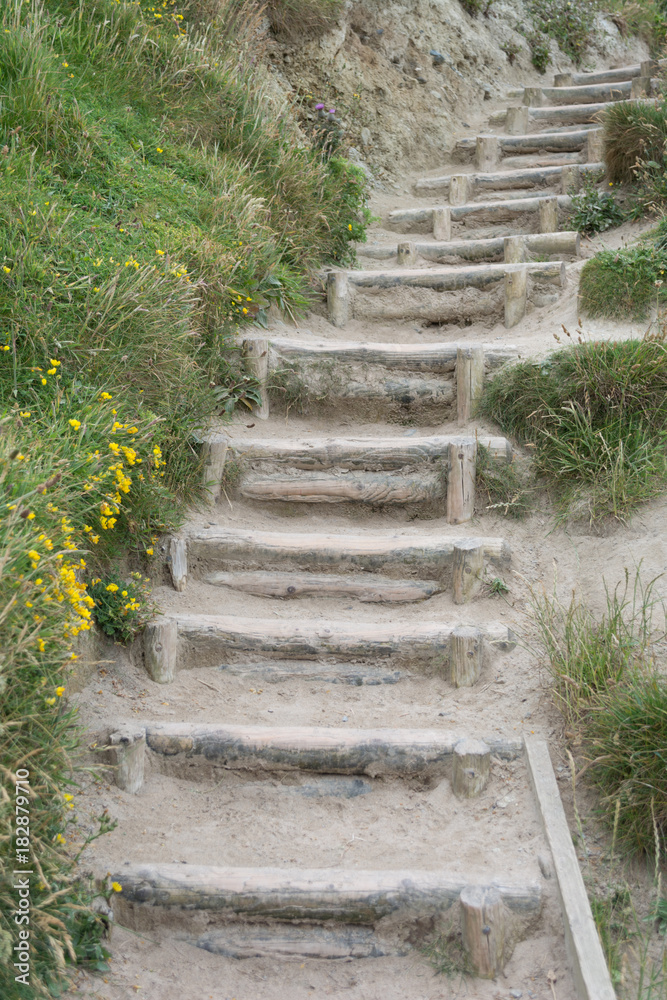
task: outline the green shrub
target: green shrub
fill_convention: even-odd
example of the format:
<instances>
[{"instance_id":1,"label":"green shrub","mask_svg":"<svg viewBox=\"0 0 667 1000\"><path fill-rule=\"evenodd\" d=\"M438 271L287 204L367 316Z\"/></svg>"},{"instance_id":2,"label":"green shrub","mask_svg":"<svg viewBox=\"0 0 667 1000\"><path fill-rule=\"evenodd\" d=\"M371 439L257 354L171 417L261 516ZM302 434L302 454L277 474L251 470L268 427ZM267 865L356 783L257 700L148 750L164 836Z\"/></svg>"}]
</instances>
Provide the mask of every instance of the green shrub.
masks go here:
<instances>
[{"instance_id":1,"label":"green shrub","mask_svg":"<svg viewBox=\"0 0 667 1000\"><path fill-rule=\"evenodd\" d=\"M567 0L529 0L528 9L534 26L537 32L554 39L562 51L574 61L575 65L579 66L590 43L594 28L594 22L597 6L593 0L578 0L574 2ZM545 71L533 61L540 72ZM548 65L548 49L547 60L544 66Z\"/></svg>"},{"instance_id":2,"label":"green shrub","mask_svg":"<svg viewBox=\"0 0 667 1000\"><path fill-rule=\"evenodd\" d=\"M523 362L503 369L486 385L479 413L494 420L503 430L530 444L536 473L544 477L562 514L585 515L592 519L608 516L623 517L632 507L662 492L667 478L667 350L662 343L645 340L582 343L555 352L540 363Z\"/></svg>"},{"instance_id":3,"label":"green shrub","mask_svg":"<svg viewBox=\"0 0 667 1000\"><path fill-rule=\"evenodd\" d=\"M665 242L665 228L662 223L657 229L635 245L614 250L602 251L586 262L581 272L579 291L582 314L593 317L645 319L651 304L659 307L665 298L664 283L667 270L667 246Z\"/></svg>"},{"instance_id":4,"label":"green shrub","mask_svg":"<svg viewBox=\"0 0 667 1000\"><path fill-rule=\"evenodd\" d=\"M105 634L124 643L132 641L143 629L156 612L155 606L150 599L150 579L137 572L132 572L126 580L116 576L107 576L103 579L98 578L91 581L88 591L95 604L93 614L98 625ZM154 554L151 547L149 554Z\"/></svg>"},{"instance_id":5,"label":"green shrub","mask_svg":"<svg viewBox=\"0 0 667 1000\"><path fill-rule=\"evenodd\" d=\"M587 177L581 191L572 196L572 212L570 218L572 227L578 231L589 235L606 230L621 223L625 217L612 192L600 190L591 179Z\"/></svg>"},{"instance_id":6,"label":"green shrub","mask_svg":"<svg viewBox=\"0 0 667 1000\"><path fill-rule=\"evenodd\" d=\"M295 39L319 35L334 25L344 5L344 0L267 0L266 10L272 28L277 35L291 39Z\"/></svg>"},{"instance_id":7,"label":"green shrub","mask_svg":"<svg viewBox=\"0 0 667 1000\"><path fill-rule=\"evenodd\" d=\"M663 100L656 101L622 102L608 108L603 116L605 159L609 180L618 183L629 183L636 179L639 163L654 162L658 170L664 170L664 161L667 138L667 106Z\"/></svg>"},{"instance_id":8,"label":"green shrub","mask_svg":"<svg viewBox=\"0 0 667 1000\"><path fill-rule=\"evenodd\" d=\"M534 32L528 35L528 42L530 50L532 64L539 73L545 74L551 59L548 38L544 35L537 32Z\"/></svg>"},{"instance_id":9,"label":"green shrub","mask_svg":"<svg viewBox=\"0 0 667 1000\"><path fill-rule=\"evenodd\" d=\"M476 18L481 14L486 17L488 16L494 0L458 0L463 8L472 18Z\"/></svg>"}]
</instances>

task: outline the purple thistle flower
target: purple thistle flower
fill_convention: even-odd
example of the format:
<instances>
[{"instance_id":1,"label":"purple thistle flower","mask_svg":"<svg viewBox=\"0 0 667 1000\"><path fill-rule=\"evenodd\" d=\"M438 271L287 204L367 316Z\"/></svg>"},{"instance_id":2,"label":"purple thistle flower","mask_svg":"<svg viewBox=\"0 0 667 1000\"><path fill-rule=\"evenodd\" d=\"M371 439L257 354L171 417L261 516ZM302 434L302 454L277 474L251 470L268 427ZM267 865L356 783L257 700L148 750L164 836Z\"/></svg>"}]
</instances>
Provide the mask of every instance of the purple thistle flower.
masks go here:
<instances>
[{"instance_id":1,"label":"purple thistle flower","mask_svg":"<svg viewBox=\"0 0 667 1000\"><path fill-rule=\"evenodd\" d=\"M335 108L331 108L333 109L329 109L328 113L331 114L335 114Z\"/></svg>"},{"instance_id":2,"label":"purple thistle flower","mask_svg":"<svg viewBox=\"0 0 667 1000\"><path fill-rule=\"evenodd\" d=\"M324 108L324 104L323 103L319 103L315 106L315 110L321 110Z\"/></svg>"}]
</instances>

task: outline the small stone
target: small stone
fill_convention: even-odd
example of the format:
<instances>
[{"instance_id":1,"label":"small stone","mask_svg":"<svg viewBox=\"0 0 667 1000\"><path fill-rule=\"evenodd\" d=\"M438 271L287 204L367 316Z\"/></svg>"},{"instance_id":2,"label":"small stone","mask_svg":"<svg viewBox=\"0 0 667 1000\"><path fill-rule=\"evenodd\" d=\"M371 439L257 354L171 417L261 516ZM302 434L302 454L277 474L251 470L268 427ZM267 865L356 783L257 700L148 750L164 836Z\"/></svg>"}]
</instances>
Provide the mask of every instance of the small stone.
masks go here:
<instances>
[{"instance_id":1,"label":"small stone","mask_svg":"<svg viewBox=\"0 0 667 1000\"><path fill-rule=\"evenodd\" d=\"M511 997L515 1000L520 1000L521 996L523 995L521 990L515 989L511 989L510 992L510 997Z\"/></svg>"},{"instance_id":2,"label":"small stone","mask_svg":"<svg viewBox=\"0 0 667 1000\"><path fill-rule=\"evenodd\" d=\"M445 56L437 50L430 50L430 54L432 58L433 64L434 66L443 65L445 62Z\"/></svg>"},{"instance_id":3,"label":"small stone","mask_svg":"<svg viewBox=\"0 0 667 1000\"><path fill-rule=\"evenodd\" d=\"M542 874L545 879L551 879L553 874L551 860L547 854L540 853L537 858L539 867Z\"/></svg>"},{"instance_id":4,"label":"small stone","mask_svg":"<svg viewBox=\"0 0 667 1000\"><path fill-rule=\"evenodd\" d=\"M422 84L426 84L427 83L427 79L422 76L417 76L416 78L418 83Z\"/></svg>"},{"instance_id":5,"label":"small stone","mask_svg":"<svg viewBox=\"0 0 667 1000\"><path fill-rule=\"evenodd\" d=\"M348 721L348 717L349 716L345 715L342 718L343 723Z\"/></svg>"},{"instance_id":6,"label":"small stone","mask_svg":"<svg viewBox=\"0 0 667 1000\"><path fill-rule=\"evenodd\" d=\"M441 93L437 91L431 89L430 94L433 98L434 98L441 101L443 99Z\"/></svg>"},{"instance_id":7,"label":"small stone","mask_svg":"<svg viewBox=\"0 0 667 1000\"><path fill-rule=\"evenodd\" d=\"M361 129L360 135L362 146L368 146L372 144L372 138L370 130L366 127Z\"/></svg>"}]
</instances>

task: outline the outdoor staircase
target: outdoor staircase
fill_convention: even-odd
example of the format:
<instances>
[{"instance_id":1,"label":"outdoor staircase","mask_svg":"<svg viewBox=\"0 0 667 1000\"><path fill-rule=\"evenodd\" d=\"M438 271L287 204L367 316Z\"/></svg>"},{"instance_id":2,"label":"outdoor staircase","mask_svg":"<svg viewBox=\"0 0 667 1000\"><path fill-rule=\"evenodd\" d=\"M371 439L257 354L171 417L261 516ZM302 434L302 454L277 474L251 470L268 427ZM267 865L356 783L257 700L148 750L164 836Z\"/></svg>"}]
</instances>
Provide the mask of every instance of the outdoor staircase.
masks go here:
<instances>
[{"instance_id":1,"label":"outdoor staircase","mask_svg":"<svg viewBox=\"0 0 667 1000\"><path fill-rule=\"evenodd\" d=\"M485 512L474 507L479 457L498 467L512 461L512 444L475 424L475 407L486 377L519 355L510 344L346 340L349 321L418 320L440 324L503 315L507 329L522 321L529 301L537 307L556 301L579 249L578 233L561 230L573 191L604 169L598 114L609 103L649 92L654 63L599 73L561 75L552 87L528 88L513 96L523 102L490 117L508 132L459 141L452 173L415 182L416 206L390 211L378 242L358 249L365 269L332 271L327 277L329 336L302 338L283 330L247 336L243 347L249 371L258 378L263 395L252 416L211 427L201 442L212 507L167 543L167 558L174 590L145 636L143 657L148 683L177 686L192 669L220 697L218 721L111 720L106 736L118 786L138 798L159 774L188 796L199 782L209 795L239 772L246 784L225 785L254 808L252 827L260 839L267 815L283 830L299 793L313 800L313 826L338 822L336 809L355 832L370 801L381 802L398 818L408 788L425 803L435 787L445 796L426 822L415 816L401 864L383 863L392 842L379 843L360 865L344 850L337 865L313 864L313 851L283 866L252 865L252 845L243 864L229 864L221 825L221 846L195 863L108 858L105 868L124 887L115 902L117 919L127 926L187 942L219 956L222 994L231 963L243 958L404 960L427 967L419 948L434 937L459 941L477 989L508 968L521 978L521 941L563 926L572 980L559 987L559 1000L614 1000L544 740L522 731L520 707L510 721L493 704L476 717L475 698L503 672L511 676L518 653L510 607L492 596L490 582L513 571L508 541L485 529ZM445 719L428 728L400 728L400 718L375 701L374 726L293 724L305 689L322 699L334 684L359 686L362 701L383 688L412 699L437 690ZM286 725L279 697L266 724L229 724L225 717L224 685L241 680L291 692L291 723ZM502 819L503 847L486 824L501 813L501 777L509 767L529 805ZM297 416L271 387L286 369L300 392ZM272 973L289 994L290 966L275 964ZM466 705L466 725L452 724L451 708ZM454 814L466 816L466 836Z\"/></svg>"}]
</instances>

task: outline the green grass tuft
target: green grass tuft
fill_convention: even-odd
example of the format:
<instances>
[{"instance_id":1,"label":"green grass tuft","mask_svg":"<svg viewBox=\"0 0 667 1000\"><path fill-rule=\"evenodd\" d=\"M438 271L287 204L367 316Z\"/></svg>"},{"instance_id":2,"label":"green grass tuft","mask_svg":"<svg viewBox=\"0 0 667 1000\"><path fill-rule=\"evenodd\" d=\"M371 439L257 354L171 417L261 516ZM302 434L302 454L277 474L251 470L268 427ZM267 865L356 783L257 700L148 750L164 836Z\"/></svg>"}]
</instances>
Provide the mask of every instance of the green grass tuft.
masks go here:
<instances>
[{"instance_id":1,"label":"green grass tuft","mask_svg":"<svg viewBox=\"0 0 667 1000\"><path fill-rule=\"evenodd\" d=\"M667 264L667 226L663 223L635 244L616 250L603 250L586 262L581 272L579 290L582 315L605 318L645 320L652 306L661 307L665 296Z\"/></svg>"}]
</instances>

